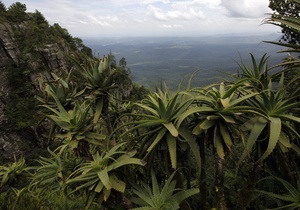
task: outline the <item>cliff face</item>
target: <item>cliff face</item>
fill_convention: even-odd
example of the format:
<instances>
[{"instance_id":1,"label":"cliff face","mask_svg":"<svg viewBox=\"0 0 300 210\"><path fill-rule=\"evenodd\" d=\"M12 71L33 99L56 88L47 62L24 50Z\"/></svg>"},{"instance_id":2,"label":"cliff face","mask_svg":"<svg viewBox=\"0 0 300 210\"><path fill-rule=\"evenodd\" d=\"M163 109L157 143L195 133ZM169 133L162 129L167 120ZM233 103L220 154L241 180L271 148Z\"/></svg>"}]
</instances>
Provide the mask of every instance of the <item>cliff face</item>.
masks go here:
<instances>
[{"instance_id":1,"label":"cliff face","mask_svg":"<svg viewBox=\"0 0 300 210\"><path fill-rule=\"evenodd\" d=\"M9 61L17 62L17 58L20 53L15 41L12 29L10 25L8 24L0 24L0 82L1 80L0 87L0 127L2 127L5 119L4 111L6 102L6 100L9 96L9 85L7 72L5 67ZM3 141L0 136L0 150L1 148L1 142L4 142Z\"/></svg>"},{"instance_id":2,"label":"cliff face","mask_svg":"<svg viewBox=\"0 0 300 210\"><path fill-rule=\"evenodd\" d=\"M1 68L5 66L6 62L11 59L16 62L17 62L17 58L20 53L20 52L16 43L13 32L12 27L8 24L2 23L4 24L0 24L0 66Z\"/></svg>"},{"instance_id":3,"label":"cliff face","mask_svg":"<svg viewBox=\"0 0 300 210\"><path fill-rule=\"evenodd\" d=\"M34 125L25 127L21 129L6 129L8 118L7 120L6 112L9 103L13 102L15 96L11 95L12 89L11 83L12 72L15 77L26 77L33 88L29 91L33 93L36 86L36 79L40 74L49 75L49 72L53 71L58 72L64 69L69 69L68 63L66 58L66 54L70 53L70 47L63 40L58 43L48 43L41 46L32 46L31 50L23 51L22 53L22 42L28 42L28 40L22 40L22 34L27 33L31 26L23 23L21 25L5 23L0 23L0 103L0 163L9 160L13 160L14 156L22 155L27 152L31 151L32 147L37 147L44 142L46 137L42 136L43 128ZM17 66L26 64L29 69L26 73L22 72L17 74L14 73L15 69L11 66ZM24 81L24 78L15 78L16 81ZM20 82L20 84L15 84L16 86L20 85L21 90L23 84ZM18 35L16 35L16 31L18 31ZM22 105L18 107L22 109Z\"/></svg>"},{"instance_id":4,"label":"cliff face","mask_svg":"<svg viewBox=\"0 0 300 210\"><path fill-rule=\"evenodd\" d=\"M46 45L42 48L38 48L36 49L43 59L45 63L45 64L51 71L59 69L67 69L67 64L63 54L64 53L68 54L68 49L65 45L60 47L56 43L54 44L48 44Z\"/></svg>"}]
</instances>

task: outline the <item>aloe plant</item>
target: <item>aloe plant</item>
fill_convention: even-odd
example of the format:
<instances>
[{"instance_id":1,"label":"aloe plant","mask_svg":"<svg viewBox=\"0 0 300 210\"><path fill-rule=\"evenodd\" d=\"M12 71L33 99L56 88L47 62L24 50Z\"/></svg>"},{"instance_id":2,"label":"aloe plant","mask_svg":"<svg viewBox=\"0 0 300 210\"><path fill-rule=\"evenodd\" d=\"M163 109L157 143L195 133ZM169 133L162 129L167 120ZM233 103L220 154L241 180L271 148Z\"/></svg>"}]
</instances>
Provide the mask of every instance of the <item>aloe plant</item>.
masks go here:
<instances>
[{"instance_id":1,"label":"aloe plant","mask_svg":"<svg viewBox=\"0 0 300 210\"><path fill-rule=\"evenodd\" d=\"M300 135L296 129L295 130L294 124L300 123L300 118L292 114L291 110L299 106L300 102L294 102L294 98L288 98L286 95L283 82L284 82L284 74L283 74L280 81L278 86L278 90L273 90L272 85L272 81L270 80L269 86L268 90L262 92L258 95L247 101L247 102L253 109L247 111L255 115L243 125L245 130L250 130L250 134L246 142L246 149L241 159L242 161L246 154L250 154L254 145L257 143L262 153L260 160L261 161L268 157L279 143L280 147L293 148L296 152L300 150L297 145L292 142L293 137L295 136L299 139ZM264 148L259 146L264 144L267 145L266 149L261 149Z\"/></svg>"},{"instance_id":2,"label":"aloe plant","mask_svg":"<svg viewBox=\"0 0 300 210\"><path fill-rule=\"evenodd\" d=\"M101 116L101 114L106 124L108 134L112 134L112 126L110 121L109 112L109 105L110 91L119 87L115 84L114 77L116 73L116 69L111 67L111 54L106 57L93 59L87 58L83 64L77 63L79 61L73 60L79 72L84 76L85 82L86 87L90 92L89 98L92 98L95 103L95 114L93 120L94 123L97 123Z\"/></svg>"},{"instance_id":3,"label":"aloe plant","mask_svg":"<svg viewBox=\"0 0 300 210\"><path fill-rule=\"evenodd\" d=\"M252 109L244 105L245 101L248 100L258 94L258 93L248 91L243 88L243 83L239 83L227 86L223 83L220 83L218 90L214 85L204 88L191 90L195 93L194 102L195 106L192 106L183 113L176 123L180 125L184 119L191 117L192 134L202 139L197 140L200 142L200 149L202 152L202 160L204 160L206 148L202 148L205 146L205 142L209 145L211 145L215 154L216 164L216 177L217 201L218 209L226 208L223 180L223 164L226 154L231 151L233 145L234 139L241 136L241 132L239 129L239 125L245 118L243 110ZM205 181L205 176L202 181Z\"/></svg>"},{"instance_id":4,"label":"aloe plant","mask_svg":"<svg viewBox=\"0 0 300 210\"><path fill-rule=\"evenodd\" d=\"M57 107L56 106L56 102L53 98L49 91L51 91L57 98L64 107L68 107L74 100L83 94L85 90L78 91L77 86L70 78L72 73L72 71L67 72L63 71L62 70L62 74L59 76L52 72L50 75L51 75L51 79L48 78L44 76L42 76L37 80L38 84L38 88L42 95L36 95L37 100L39 100L43 105L47 105L53 108Z\"/></svg>"},{"instance_id":5,"label":"aloe plant","mask_svg":"<svg viewBox=\"0 0 300 210\"><path fill-rule=\"evenodd\" d=\"M69 185L74 184L76 187L73 193L81 189L86 189L92 193L91 201L97 193L100 199L100 203L107 200L111 194L111 190L113 189L119 192L124 193L126 185L118 176L118 169L127 165L137 165L144 166L146 163L141 160L133 157L136 153L136 151L126 152L122 151L121 148L126 143L122 143L115 146L106 152L99 154L98 152L92 156L93 158L92 160L82 164L70 175L66 183Z\"/></svg>"},{"instance_id":6,"label":"aloe plant","mask_svg":"<svg viewBox=\"0 0 300 210\"><path fill-rule=\"evenodd\" d=\"M13 182L17 180L17 177L23 175L27 173L28 169L28 167L26 166L24 157L21 158L12 163L10 163L6 166L0 166L0 178L1 182L0 185L0 189L5 185L11 182Z\"/></svg>"},{"instance_id":7,"label":"aloe plant","mask_svg":"<svg viewBox=\"0 0 300 210\"><path fill-rule=\"evenodd\" d=\"M193 129L193 134L197 136L204 132L212 134L213 140L212 144L216 152L221 159L224 159L225 155L225 151L230 151L233 144L233 134L239 135L238 128L238 124L243 120L241 114L246 110L251 108L246 106L241 106L245 101L253 97L259 93L252 93L248 91L244 90L239 91L238 88L242 86L242 84L236 84L228 87L223 83L221 83L218 90L216 87L200 89L199 90L195 89L193 90L196 94L194 101L198 105L187 110L185 112L177 122L177 124L181 124L182 120L191 115L196 114L197 119Z\"/></svg>"},{"instance_id":8,"label":"aloe plant","mask_svg":"<svg viewBox=\"0 0 300 210\"><path fill-rule=\"evenodd\" d=\"M75 134L80 131L84 130L84 129L89 123L90 119L89 113L90 109L90 105L88 103L84 102L80 104L81 103L76 103L73 109L67 111L58 101L58 110L45 105L43 106L46 108L50 110L54 114L50 115L46 115L49 119L53 120L59 127L65 131L71 132Z\"/></svg>"},{"instance_id":9,"label":"aloe plant","mask_svg":"<svg viewBox=\"0 0 300 210\"><path fill-rule=\"evenodd\" d=\"M85 90L77 91L76 84L71 81L70 79L72 71L68 73L66 71L62 71L62 75L58 76L54 73L50 73L51 77L50 79L45 76L41 76L37 79L39 94L34 97L44 106L52 108L57 108L56 98L65 109L71 107L74 100L83 94ZM52 122L50 131L48 137L48 144L50 145L53 141L53 135L56 128L56 124ZM48 109L42 111L45 114L49 114L50 110ZM52 97L55 96L55 98Z\"/></svg>"},{"instance_id":10,"label":"aloe plant","mask_svg":"<svg viewBox=\"0 0 300 210\"><path fill-rule=\"evenodd\" d=\"M268 88L252 98L246 101L246 104L252 109L245 110L243 111L248 113L249 120L244 123L241 128L244 132L249 134L245 139L245 149L239 160L239 165L244 161L247 156L252 158L255 162L251 173L243 188L240 190L237 208L245 208L250 201L251 196L249 194L253 191L255 183L260 179L260 174L263 168L263 164L266 158L273 154L273 151L280 149L285 152L291 149L298 153L300 152L297 140L300 136L295 126L300 122L300 118L292 114L294 109L299 106L299 102L294 102L297 96L289 97L286 93L284 85L284 75L283 73L279 82L277 89L273 89L272 84L272 80L269 80Z\"/></svg>"},{"instance_id":11,"label":"aloe plant","mask_svg":"<svg viewBox=\"0 0 300 210\"><path fill-rule=\"evenodd\" d=\"M237 79L237 83L241 83L242 82L250 88L260 91L266 89L267 89L269 78L268 72L271 70L268 66L269 55L268 57L265 53L261 58L259 62L258 63L252 53L250 53L252 63L252 67L247 66L241 59L241 63L238 63L241 71L242 72L237 74L239 75L232 75L233 77Z\"/></svg>"},{"instance_id":12,"label":"aloe plant","mask_svg":"<svg viewBox=\"0 0 300 210\"><path fill-rule=\"evenodd\" d=\"M41 105L51 111L53 114L45 115L50 119L59 126L62 132L56 135L57 138L61 138L63 140L63 144L69 146L73 148L77 148L80 142L88 142L92 144L99 145L103 144L102 140L106 139L106 135L101 134L93 132L93 124L91 124L91 113L90 104L88 104L88 101L82 102L81 101L81 105L78 101L72 109L67 111L63 106L51 89L47 88L46 87L46 91L52 96L56 103L57 109L51 107L47 105ZM87 150L82 148L78 150L88 154L80 154L90 156L88 151L84 151ZM82 147L86 144L80 144ZM65 146L61 149L66 148Z\"/></svg>"},{"instance_id":13,"label":"aloe plant","mask_svg":"<svg viewBox=\"0 0 300 210\"><path fill-rule=\"evenodd\" d=\"M199 193L199 188L185 189L186 190L176 188L176 182L173 178L176 172L173 173L165 182L163 187L161 188L153 171L152 171L151 175L152 179L152 187L144 183L140 186L136 184L132 184L134 188L133 191L138 197L132 198L132 202L140 206L132 209L135 210L175 210L180 208L180 203L189 197Z\"/></svg>"},{"instance_id":14,"label":"aloe plant","mask_svg":"<svg viewBox=\"0 0 300 210\"><path fill-rule=\"evenodd\" d=\"M93 59L89 58L86 58L85 63L81 64L80 64L75 60L73 60L75 63L78 70L82 70L81 72L83 76L84 76L86 80L86 87L92 90L97 90L97 94L102 95L100 94L106 95L108 90L113 89L117 87L114 83L112 75L113 76L114 75L116 70L112 68L111 67L111 59L112 55L107 55L109 56L105 56L102 58L97 58Z\"/></svg>"},{"instance_id":15,"label":"aloe plant","mask_svg":"<svg viewBox=\"0 0 300 210\"><path fill-rule=\"evenodd\" d=\"M42 193L44 189L45 190L49 189L54 190L63 190L65 186L66 173L66 169L64 163L64 159L59 155L52 151L48 148L48 152L49 152L51 156L50 158L42 157L37 161L39 165L31 168L35 170L35 172L32 177L29 187L30 190L42 189Z\"/></svg>"},{"instance_id":16,"label":"aloe plant","mask_svg":"<svg viewBox=\"0 0 300 210\"><path fill-rule=\"evenodd\" d=\"M278 208L271 208L272 210L287 209L291 209L291 210L300 208L300 180L297 180L297 185L295 186L291 184L285 180L281 178L277 177L272 177L261 180L262 181L263 181L267 179L274 179L284 187L286 191L286 193L277 194L272 192L270 192L263 190L256 190L256 192L273 199L284 201L286 203L288 203L277 207Z\"/></svg>"},{"instance_id":17,"label":"aloe plant","mask_svg":"<svg viewBox=\"0 0 300 210\"><path fill-rule=\"evenodd\" d=\"M145 129L145 133L138 136L140 140L140 154L146 158L150 155L154 155L156 151L160 150L168 152L169 156L165 158L166 164L164 165L168 165L168 159L170 160L172 169L177 169L177 157L178 147L184 147L188 145L191 149L200 168L200 156L197 144L192 136L188 127L181 125L176 126L176 121L186 110L189 107L193 100L192 98L186 97L186 93L182 92L178 92L171 95L166 86L165 91L159 90L155 93L151 94L145 99L135 105L141 110L141 114L132 114L134 121L127 123L120 127L135 125L129 129L120 137L141 129Z\"/></svg>"}]
</instances>

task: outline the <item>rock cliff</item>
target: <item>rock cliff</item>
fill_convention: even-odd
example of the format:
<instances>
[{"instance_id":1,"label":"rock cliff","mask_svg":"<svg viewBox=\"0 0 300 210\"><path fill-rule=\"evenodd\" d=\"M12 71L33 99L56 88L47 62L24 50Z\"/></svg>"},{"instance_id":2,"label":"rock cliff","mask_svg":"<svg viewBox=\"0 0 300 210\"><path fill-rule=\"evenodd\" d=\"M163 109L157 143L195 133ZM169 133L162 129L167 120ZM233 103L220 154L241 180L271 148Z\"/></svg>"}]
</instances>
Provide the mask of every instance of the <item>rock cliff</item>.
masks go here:
<instances>
[{"instance_id":1,"label":"rock cliff","mask_svg":"<svg viewBox=\"0 0 300 210\"><path fill-rule=\"evenodd\" d=\"M15 109L22 109L22 103L12 109L8 104L14 104L15 94L20 98L33 97L36 85L36 78L41 74L48 74L52 71L58 72L64 69L66 70L70 68L68 63L67 54L75 50L63 39L58 37L59 42L50 42L35 44L25 49L25 43L31 41L23 34L28 34L28 31L32 30L32 26L30 22L23 22L19 24L13 23L0 23L0 108L0 163L9 160L13 160L14 156L24 155L35 147L40 147L46 141L42 134L43 128L39 127L32 123L27 125L21 126L21 128L12 126L8 128L9 117L7 116L8 110L13 110L10 112L23 112ZM26 81L31 88L22 90L26 93L20 93L20 91L14 91L18 93L12 93L12 77L19 77L14 79L15 90L19 86L20 90ZM22 120L26 121L26 120L30 121L29 117L25 115ZM21 67L19 66L25 66L26 68ZM15 71L21 71L18 73Z\"/></svg>"},{"instance_id":2,"label":"rock cliff","mask_svg":"<svg viewBox=\"0 0 300 210\"><path fill-rule=\"evenodd\" d=\"M19 56L20 52L16 43L16 40L15 40L13 31L11 25L10 25L6 23L1 23L3 24L0 24L0 65L1 68L4 67L8 60L12 60L15 62L17 62L18 54Z\"/></svg>"}]
</instances>

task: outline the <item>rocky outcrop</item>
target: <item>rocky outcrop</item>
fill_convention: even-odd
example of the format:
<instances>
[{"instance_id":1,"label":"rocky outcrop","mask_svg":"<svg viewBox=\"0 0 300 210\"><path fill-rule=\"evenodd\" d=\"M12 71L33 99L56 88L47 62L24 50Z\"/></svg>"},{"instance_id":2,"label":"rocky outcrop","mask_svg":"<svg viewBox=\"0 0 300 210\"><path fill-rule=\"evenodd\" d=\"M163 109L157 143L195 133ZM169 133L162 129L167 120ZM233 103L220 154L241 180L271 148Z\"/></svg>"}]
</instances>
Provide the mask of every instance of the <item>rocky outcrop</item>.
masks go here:
<instances>
[{"instance_id":1,"label":"rocky outcrop","mask_svg":"<svg viewBox=\"0 0 300 210\"><path fill-rule=\"evenodd\" d=\"M67 53L68 51L66 47L59 47L59 45L55 43L56 44L48 44L46 45L42 48L37 48L36 50L41 54L42 58L47 66L50 70L65 69L67 69L67 64L63 52Z\"/></svg>"},{"instance_id":2,"label":"rocky outcrop","mask_svg":"<svg viewBox=\"0 0 300 210\"><path fill-rule=\"evenodd\" d=\"M20 53L19 49L15 40L15 39L12 27L8 24L4 23L2 24L0 24L0 68L5 66L6 62L10 60L12 60L15 62L19 61L17 60Z\"/></svg>"},{"instance_id":3,"label":"rocky outcrop","mask_svg":"<svg viewBox=\"0 0 300 210\"><path fill-rule=\"evenodd\" d=\"M18 45L17 38L15 34L15 29L22 33L26 33L26 31L30 26L23 23L20 25L11 25L7 23L0 23L0 98L0 165L2 161L13 160L14 156L25 155L33 149L31 147L37 146L42 144L37 137L39 135L38 131L42 129L31 128L21 131L7 131L4 126L6 120L5 113L6 103L10 96L10 91L8 71L6 67L8 63L13 63L17 65L22 57L24 63L24 58L28 61L28 65L32 70L29 76L33 86L36 86L35 82L39 74L49 74L50 71L58 72L62 69L68 69L68 63L65 54L69 53L68 45L62 41L59 43L46 44L33 48L33 51L24 53Z\"/></svg>"},{"instance_id":4,"label":"rocky outcrop","mask_svg":"<svg viewBox=\"0 0 300 210\"><path fill-rule=\"evenodd\" d=\"M7 24L0 24L0 82L1 80L0 87L0 127L4 126L3 125L3 121L5 120L4 112L5 106L5 102L9 94L9 87L7 75L5 68L6 64L11 60L17 62L17 59L19 52L18 48L15 41L11 26ZM1 145L0 148L1 150Z\"/></svg>"},{"instance_id":5,"label":"rocky outcrop","mask_svg":"<svg viewBox=\"0 0 300 210\"><path fill-rule=\"evenodd\" d=\"M24 140L19 134L13 133L1 133L0 138L0 154L1 152L0 159L0 163L3 162L14 160L14 158L23 155L22 153L24 150ZM25 144L25 146L29 146L27 142L27 144ZM23 145L23 149L22 147Z\"/></svg>"},{"instance_id":6,"label":"rocky outcrop","mask_svg":"<svg viewBox=\"0 0 300 210\"><path fill-rule=\"evenodd\" d=\"M0 128L3 127L3 122L5 121L4 108L5 110L6 100L9 96L9 86L8 81L7 74L4 68L5 67L1 68L0 69L0 103ZM1 132L0 134L1 136Z\"/></svg>"}]
</instances>

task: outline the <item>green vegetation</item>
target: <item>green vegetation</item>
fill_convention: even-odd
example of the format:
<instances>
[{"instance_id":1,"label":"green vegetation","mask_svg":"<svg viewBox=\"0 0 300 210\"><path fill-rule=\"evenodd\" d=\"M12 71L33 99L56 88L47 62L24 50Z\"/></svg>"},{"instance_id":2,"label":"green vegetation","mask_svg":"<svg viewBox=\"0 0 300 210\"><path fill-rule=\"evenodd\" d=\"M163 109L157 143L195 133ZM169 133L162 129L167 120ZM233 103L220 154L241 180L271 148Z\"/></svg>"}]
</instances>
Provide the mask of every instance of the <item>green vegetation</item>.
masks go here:
<instances>
[{"instance_id":1,"label":"green vegetation","mask_svg":"<svg viewBox=\"0 0 300 210\"><path fill-rule=\"evenodd\" d=\"M294 18L298 18L300 17L299 10L300 9L298 4L293 1L287 0L270 0L270 2L269 7L277 13L272 14L274 18L279 18L283 15L286 17ZM295 30L288 24L277 22L279 23L283 33L282 40L283 42L287 42L293 44L299 43L299 35L296 30Z\"/></svg>"},{"instance_id":2,"label":"green vegetation","mask_svg":"<svg viewBox=\"0 0 300 210\"><path fill-rule=\"evenodd\" d=\"M6 65L6 69L9 73L8 74L8 78L10 89L9 96L6 102L5 113L4 111L7 121L5 124L5 130L18 130L26 128L32 126L37 122L38 118L36 114L36 110L32 107L37 107L37 102L34 97L35 91L30 79L28 72L30 68L26 62L24 62L17 64L13 62Z\"/></svg>"},{"instance_id":3,"label":"green vegetation","mask_svg":"<svg viewBox=\"0 0 300 210\"><path fill-rule=\"evenodd\" d=\"M199 193L199 189L195 188L187 190L179 191L181 190L176 190L176 181L171 179L175 176L175 171L165 183L161 190L160 187L153 171L152 171L151 175L152 187L149 187L147 184L143 183L143 187L138 186L133 184L134 189L133 192L140 198L133 198L132 201L141 207L133 208L136 210L145 209L173 209L175 210L180 208L180 203L189 197L198 193ZM174 194L172 193L177 192Z\"/></svg>"},{"instance_id":4,"label":"green vegetation","mask_svg":"<svg viewBox=\"0 0 300 210\"><path fill-rule=\"evenodd\" d=\"M132 83L125 58L121 59L118 66L113 55L94 57L83 53L71 55L70 63L75 67L68 71L64 71L59 75L52 72L51 77L41 76L38 81L38 107L46 122L51 122L52 126L45 127L49 130L48 152L33 162L20 157L15 162L0 166L0 209L153 209L157 210L190 209L268 209L299 208L300 132L299 102L300 94L298 86L300 77L289 75L299 70L299 59L297 54L278 65L281 69L275 73L271 73L272 68L268 67L269 57L265 54L258 60L251 54L251 65L240 62L240 72L228 80L206 86L191 87L193 77L179 85L177 90L171 93L165 84L151 92ZM275 24L282 23L300 34L300 20L280 15L281 19L273 16L265 22ZM11 65L15 70L10 82L22 82L24 88L28 80L20 81L20 75L32 70L27 66ZM54 24L55 32L75 46L79 51L83 49L80 40L73 41L67 31ZM299 44L275 43L290 47L287 51L299 54ZM21 127L19 120L11 111L11 118L16 118L13 123ZM46 23L41 14L36 14L36 20ZM14 9L25 10L22 5L16 4ZM299 0L292 0L294 4L300 6ZM12 89L20 96L25 93ZM74 75L81 75L81 82ZM31 95L26 95L26 99L31 99ZM31 115L28 109L26 114Z\"/></svg>"},{"instance_id":5,"label":"green vegetation","mask_svg":"<svg viewBox=\"0 0 300 210\"><path fill-rule=\"evenodd\" d=\"M51 69L47 63L46 59L42 52L47 46L55 44L64 51L68 49L70 54L85 55L92 57L92 50L84 45L80 38L74 38L69 34L67 30L59 26L58 24L50 25L42 14L37 10L33 13L26 13L26 5L19 2L14 3L6 9L5 5L0 1L0 12L1 14L0 23L9 23L12 28L14 37L19 53L16 60L7 62L5 70L8 72L9 87L10 86L9 94L6 100L5 116L7 120L5 126L5 130L21 130L34 126L39 117L37 117L37 102L34 97L37 93L31 80L31 76L39 72ZM70 63L66 63L66 68L70 68Z\"/></svg>"}]
</instances>

